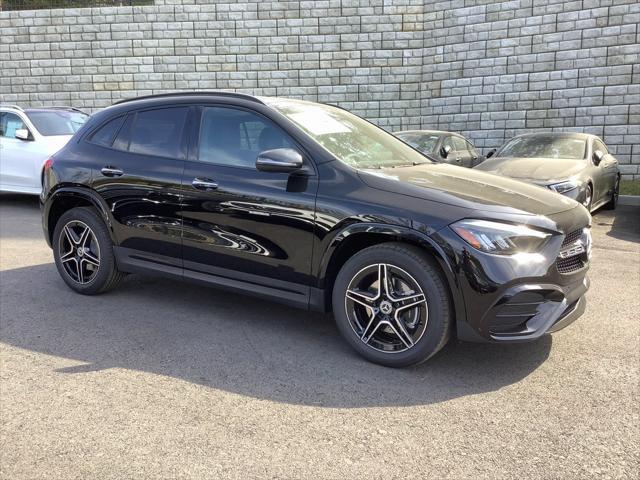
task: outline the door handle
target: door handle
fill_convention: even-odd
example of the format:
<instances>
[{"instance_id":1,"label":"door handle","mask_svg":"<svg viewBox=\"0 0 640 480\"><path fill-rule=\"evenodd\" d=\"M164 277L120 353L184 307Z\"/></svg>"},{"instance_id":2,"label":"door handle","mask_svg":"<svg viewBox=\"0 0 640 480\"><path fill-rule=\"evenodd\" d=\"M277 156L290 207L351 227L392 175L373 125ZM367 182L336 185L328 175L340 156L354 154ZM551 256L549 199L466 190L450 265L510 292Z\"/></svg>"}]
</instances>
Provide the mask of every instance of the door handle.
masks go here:
<instances>
[{"instance_id":1,"label":"door handle","mask_svg":"<svg viewBox=\"0 0 640 480\"><path fill-rule=\"evenodd\" d=\"M101 169L101 173L105 176L110 177L115 177L122 176L124 172L120 169L116 167L108 166L106 166Z\"/></svg>"},{"instance_id":2,"label":"door handle","mask_svg":"<svg viewBox=\"0 0 640 480\"><path fill-rule=\"evenodd\" d=\"M199 190L205 190L203 191L213 190L218 188L218 184L212 180L208 178L202 178L198 177L193 179L192 184L193 187Z\"/></svg>"}]
</instances>

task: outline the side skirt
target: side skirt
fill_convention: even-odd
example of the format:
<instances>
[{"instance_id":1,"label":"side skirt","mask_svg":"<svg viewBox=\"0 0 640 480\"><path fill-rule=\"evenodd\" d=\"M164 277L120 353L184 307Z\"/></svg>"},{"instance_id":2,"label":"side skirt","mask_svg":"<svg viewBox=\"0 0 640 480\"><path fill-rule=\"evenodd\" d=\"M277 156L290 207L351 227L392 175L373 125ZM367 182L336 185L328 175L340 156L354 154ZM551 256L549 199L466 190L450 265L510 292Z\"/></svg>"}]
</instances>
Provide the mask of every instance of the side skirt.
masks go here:
<instances>
[{"instance_id":1,"label":"side skirt","mask_svg":"<svg viewBox=\"0 0 640 480\"><path fill-rule=\"evenodd\" d=\"M157 256L151 256L143 252L122 247L114 246L114 252L119 270L129 273L134 273L146 275L156 275L190 282L265 299L295 307L305 309L320 310L318 299L320 294L308 286L302 285L221 268L206 267L210 272L203 272L192 269L196 266L188 261L186 266L192 268L184 268L175 264L175 259L163 259Z\"/></svg>"}]
</instances>

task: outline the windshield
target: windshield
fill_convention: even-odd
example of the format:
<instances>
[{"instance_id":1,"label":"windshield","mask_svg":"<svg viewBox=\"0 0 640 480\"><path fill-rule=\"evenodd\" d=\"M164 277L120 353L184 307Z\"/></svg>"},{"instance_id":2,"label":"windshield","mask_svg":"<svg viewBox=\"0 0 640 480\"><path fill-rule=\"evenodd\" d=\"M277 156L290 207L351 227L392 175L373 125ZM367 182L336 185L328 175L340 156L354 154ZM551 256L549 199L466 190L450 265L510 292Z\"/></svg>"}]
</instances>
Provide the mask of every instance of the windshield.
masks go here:
<instances>
[{"instance_id":1,"label":"windshield","mask_svg":"<svg viewBox=\"0 0 640 480\"><path fill-rule=\"evenodd\" d=\"M389 133L357 116L339 108L310 102L282 99L264 98L264 101L284 115L307 133L335 157L339 160L353 167L363 169L407 166L431 162L419 153Z\"/></svg>"},{"instance_id":2,"label":"windshield","mask_svg":"<svg viewBox=\"0 0 640 480\"><path fill-rule=\"evenodd\" d=\"M27 112L27 115L40 134L44 136L67 135L73 135L84 124L88 117L85 113L65 110L52 111L33 111Z\"/></svg>"},{"instance_id":3,"label":"windshield","mask_svg":"<svg viewBox=\"0 0 640 480\"><path fill-rule=\"evenodd\" d=\"M429 154L434 153L440 136L436 134L432 134L416 132L401 132L396 134L396 136L421 152Z\"/></svg>"},{"instance_id":4,"label":"windshield","mask_svg":"<svg viewBox=\"0 0 640 480\"><path fill-rule=\"evenodd\" d=\"M525 136L515 138L506 144L498 153L495 157L522 157L527 158L540 157L558 159L572 159L579 160L585 158L586 150L586 140L579 138L564 137L554 136Z\"/></svg>"}]
</instances>

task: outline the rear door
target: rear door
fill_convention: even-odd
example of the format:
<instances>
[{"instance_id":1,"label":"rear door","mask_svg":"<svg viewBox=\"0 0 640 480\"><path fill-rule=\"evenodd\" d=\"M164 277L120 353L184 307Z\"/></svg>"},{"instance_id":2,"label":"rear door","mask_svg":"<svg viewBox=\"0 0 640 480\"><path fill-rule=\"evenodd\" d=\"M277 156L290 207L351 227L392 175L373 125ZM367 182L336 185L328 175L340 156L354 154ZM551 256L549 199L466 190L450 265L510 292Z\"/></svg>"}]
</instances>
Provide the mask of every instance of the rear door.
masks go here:
<instances>
[{"instance_id":1,"label":"rear door","mask_svg":"<svg viewBox=\"0 0 640 480\"><path fill-rule=\"evenodd\" d=\"M181 183L185 163L187 122L190 109L187 105L143 110L109 120L89 136L89 142L95 146L94 157L93 187L102 197L113 215L114 223L113 227L119 244L117 248L118 261L129 266L139 265L182 275L182 256Z\"/></svg>"},{"instance_id":2,"label":"rear door","mask_svg":"<svg viewBox=\"0 0 640 480\"><path fill-rule=\"evenodd\" d=\"M259 152L279 148L292 148L304 153L293 139L269 118L255 111L230 105L209 105L202 108L201 123L192 158L186 164L183 183L184 259L185 275L215 283L224 283L227 287L252 285L254 291L277 296L306 307L308 300L315 216L315 203L318 181L312 162L306 156L304 172L290 174L258 171L254 165Z\"/></svg>"}]
</instances>

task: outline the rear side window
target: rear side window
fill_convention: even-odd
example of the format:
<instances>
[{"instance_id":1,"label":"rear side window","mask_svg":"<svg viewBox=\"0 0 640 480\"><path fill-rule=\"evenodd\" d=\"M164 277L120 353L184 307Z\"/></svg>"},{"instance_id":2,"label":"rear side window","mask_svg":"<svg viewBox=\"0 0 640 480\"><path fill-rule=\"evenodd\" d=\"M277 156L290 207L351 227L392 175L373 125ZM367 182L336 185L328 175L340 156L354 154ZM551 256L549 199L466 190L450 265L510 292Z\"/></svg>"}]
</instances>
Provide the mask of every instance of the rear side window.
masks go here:
<instances>
[{"instance_id":1,"label":"rear side window","mask_svg":"<svg viewBox=\"0 0 640 480\"><path fill-rule=\"evenodd\" d=\"M188 107L157 109L139 112L136 116L130 135L129 152L163 157L178 158L184 158L182 146L182 136L188 111Z\"/></svg>"},{"instance_id":2,"label":"rear side window","mask_svg":"<svg viewBox=\"0 0 640 480\"><path fill-rule=\"evenodd\" d=\"M124 119L124 115L113 119L107 122L102 126L94 133L92 135L89 142L99 145L109 147L113 144L113 140L121 125Z\"/></svg>"}]
</instances>

